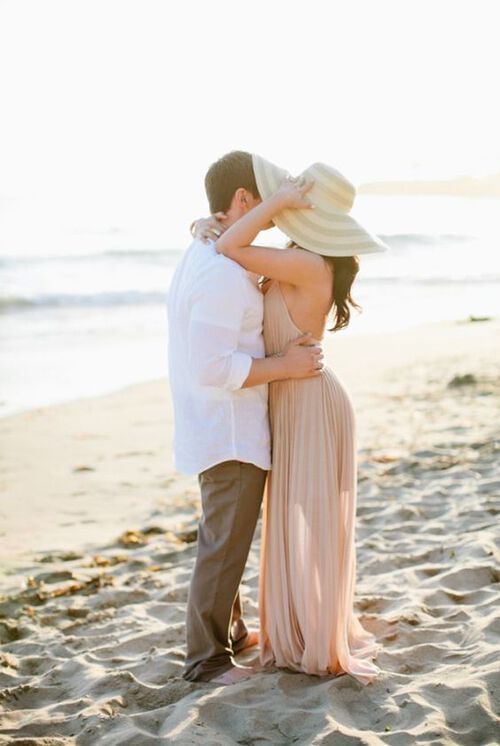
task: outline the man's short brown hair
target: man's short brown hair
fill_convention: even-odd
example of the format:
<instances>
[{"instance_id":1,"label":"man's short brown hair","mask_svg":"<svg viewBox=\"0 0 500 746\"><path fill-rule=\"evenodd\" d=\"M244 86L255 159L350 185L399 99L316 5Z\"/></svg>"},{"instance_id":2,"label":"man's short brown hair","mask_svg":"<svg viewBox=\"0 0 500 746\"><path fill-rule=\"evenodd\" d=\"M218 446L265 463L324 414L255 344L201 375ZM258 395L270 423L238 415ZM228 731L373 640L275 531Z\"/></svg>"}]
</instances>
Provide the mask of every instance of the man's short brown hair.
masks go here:
<instances>
[{"instance_id":1,"label":"man's short brown hair","mask_svg":"<svg viewBox=\"0 0 500 746\"><path fill-rule=\"evenodd\" d=\"M229 209L234 195L238 188L245 188L256 198L260 198L253 167L251 154L244 151L232 151L211 165L205 177L205 188L209 203L211 213L215 213L220 211L225 212Z\"/></svg>"}]
</instances>

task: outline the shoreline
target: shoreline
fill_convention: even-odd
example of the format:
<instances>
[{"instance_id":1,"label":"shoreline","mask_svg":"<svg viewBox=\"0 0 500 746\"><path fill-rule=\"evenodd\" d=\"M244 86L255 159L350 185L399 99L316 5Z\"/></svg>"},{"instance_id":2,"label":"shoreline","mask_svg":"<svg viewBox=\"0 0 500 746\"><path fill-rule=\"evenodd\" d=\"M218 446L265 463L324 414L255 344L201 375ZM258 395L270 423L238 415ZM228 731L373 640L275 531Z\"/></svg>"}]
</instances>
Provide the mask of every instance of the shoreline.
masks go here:
<instances>
[{"instance_id":1,"label":"shoreline","mask_svg":"<svg viewBox=\"0 0 500 746\"><path fill-rule=\"evenodd\" d=\"M49 378L51 385L42 389L31 403L19 405L21 390L11 389L9 397L0 401L0 420L35 411L114 394L126 388L167 379L167 366L163 356L166 352L166 330L155 329L155 336L150 338L144 348L137 338L130 347L124 348L110 349L108 357L103 359L104 373L99 379L94 372L82 386L80 381L80 393L76 392L74 363L57 354L52 363L58 370L55 379L45 361L54 351L50 351L38 360L40 376ZM325 339L326 348L330 348L339 342L341 347L355 345L358 341L361 345L365 339L370 346L374 341L395 335L420 334L428 328L432 334L441 327L452 327L456 325L467 325L476 320L480 322L484 318L494 323L498 321L500 317L489 315L485 317L471 315L459 318L443 319L436 321L405 321L403 326L396 316L391 322L391 329L373 328L363 314L359 317L353 311L353 323L351 327L334 335L327 333ZM134 369L134 373L130 378L123 375L123 368L131 357L135 359L137 355L148 358L149 362L139 370ZM85 366L86 356L93 352L85 347L79 354L80 366ZM6 370L14 364L7 355ZM61 381L64 376L72 381L71 386ZM35 379L30 384L32 390L36 391L37 383ZM119 363L122 367L115 370L112 366ZM5 385L7 390L11 384L7 378ZM22 386L27 387L29 381L25 380ZM139 345L134 354L134 344ZM28 365L29 361L25 358L24 365ZM64 393L60 396L58 386Z\"/></svg>"}]
</instances>

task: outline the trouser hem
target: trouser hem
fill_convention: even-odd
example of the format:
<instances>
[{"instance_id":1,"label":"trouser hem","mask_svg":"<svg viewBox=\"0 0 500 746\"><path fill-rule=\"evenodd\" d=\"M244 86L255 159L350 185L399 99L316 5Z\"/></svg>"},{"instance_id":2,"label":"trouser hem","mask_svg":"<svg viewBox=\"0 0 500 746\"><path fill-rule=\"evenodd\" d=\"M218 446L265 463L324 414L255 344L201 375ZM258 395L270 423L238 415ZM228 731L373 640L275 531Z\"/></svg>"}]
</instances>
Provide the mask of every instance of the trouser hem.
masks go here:
<instances>
[{"instance_id":1,"label":"trouser hem","mask_svg":"<svg viewBox=\"0 0 500 746\"><path fill-rule=\"evenodd\" d=\"M193 669L187 671L182 674L183 679L194 682L196 681L203 682L207 682L216 677L235 667L235 665L231 660L223 664L207 669L207 665L210 661L204 661Z\"/></svg>"}]
</instances>

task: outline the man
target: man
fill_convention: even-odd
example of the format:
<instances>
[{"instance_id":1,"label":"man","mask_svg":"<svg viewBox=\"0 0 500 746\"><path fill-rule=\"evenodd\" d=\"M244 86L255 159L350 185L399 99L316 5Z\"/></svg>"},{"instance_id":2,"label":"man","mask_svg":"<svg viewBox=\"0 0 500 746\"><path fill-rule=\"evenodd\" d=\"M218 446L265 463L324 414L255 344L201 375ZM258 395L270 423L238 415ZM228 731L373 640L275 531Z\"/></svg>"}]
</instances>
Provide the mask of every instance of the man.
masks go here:
<instances>
[{"instance_id":1,"label":"man","mask_svg":"<svg viewBox=\"0 0 500 746\"><path fill-rule=\"evenodd\" d=\"M243 620L238 590L259 515L267 472L270 468L270 438L267 403L267 385L270 381L307 377L318 373L320 353L306 334L287 346L280 356L266 357L262 335L263 299L255 278L233 261L217 253L214 243L195 239L176 269L168 295L169 339L169 379L173 398L175 419L174 452L176 468L185 474L198 474L203 511L198 530L198 552L190 586L187 611L187 653L183 678L193 681L211 681L217 684L230 684L249 676L253 669L236 664L233 655L257 642L257 636L249 632ZM261 201L249 152L236 151L226 155L210 167L204 180L212 214L223 211L227 228Z\"/></svg>"}]
</instances>

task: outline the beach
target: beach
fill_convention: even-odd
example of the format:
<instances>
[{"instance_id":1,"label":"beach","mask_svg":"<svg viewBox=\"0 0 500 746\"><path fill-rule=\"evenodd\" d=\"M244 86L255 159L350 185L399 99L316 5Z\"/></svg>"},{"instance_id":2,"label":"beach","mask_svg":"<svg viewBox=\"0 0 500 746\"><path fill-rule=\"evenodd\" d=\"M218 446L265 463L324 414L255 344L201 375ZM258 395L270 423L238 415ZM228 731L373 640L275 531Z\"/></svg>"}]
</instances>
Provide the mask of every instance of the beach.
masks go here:
<instances>
[{"instance_id":1,"label":"beach","mask_svg":"<svg viewBox=\"0 0 500 746\"><path fill-rule=\"evenodd\" d=\"M249 680L226 688L183 681L185 602L195 555L199 500L196 478L177 476L171 463L172 409L166 379L147 381L103 395L29 409L0 419L1 465L0 744L109 744L139 746L161 743L196 744L441 744L494 744L499 731L498 645L500 632L497 516L500 502L499 433L499 318L473 322L466 317L387 332L327 336L325 357L350 392L357 416L359 467L358 477L356 614L383 646L376 663L383 669L379 679L365 687L349 676L319 678L277 669L260 670ZM260 532L259 522L242 583L245 616L250 626L257 627ZM258 651L255 647L237 660L257 663Z\"/></svg>"},{"instance_id":2,"label":"beach","mask_svg":"<svg viewBox=\"0 0 500 746\"><path fill-rule=\"evenodd\" d=\"M492 92L499 87L498 3L412 3L360 0L348 3L230 2L99 1L0 1L0 165L0 746L352 746L497 746L500 742L500 211L500 109ZM238 310L226 305L229 277L203 267L212 250L263 247L249 260L259 276L290 285L288 319L296 331L319 333L317 313L326 287L319 256L333 269L328 330L349 313L348 326L322 340L329 385L278 386L284 421L294 423L291 442L275 437L273 485L280 485L281 462L297 468L282 481L300 490L273 491L270 501L286 527L280 545L287 572L268 585L275 610L291 621L295 643L326 649L316 620L329 619L325 639L357 656L355 629L368 630L379 675L367 685L346 673L322 677L261 665L258 644L235 657L255 671L232 687L185 680L186 618L192 574L203 539L199 475L179 475L174 464L174 411L168 376L180 369L180 418L193 416L194 361L207 351L207 376L222 374L227 389L238 378L261 321L256 293ZM243 426L214 389L212 412L194 428L183 455L207 442L214 453L223 415L233 456L255 458L239 451L251 407L242 406ZM265 516L260 512L241 581L240 595L246 626L257 633L263 576ZM211 247L192 246L208 215L218 216ZM338 650L323 651L310 671L336 669ZM199 584L216 607L224 579ZM332 592L331 581L353 592L352 610ZM275 319L267 316L264 348L278 353L283 344L267 337ZM195 272L183 260L192 248L201 262ZM231 359L212 354L230 338ZM201 311L206 287L215 310ZM351 536L354 516L355 561L345 536ZM233 393L239 404L251 400L247 391ZM294 244L304 253L279 257ZM235 558L221 547L223 566ZM193 344L194 325L206 334Z\"/></svg>"}]
</instances>

